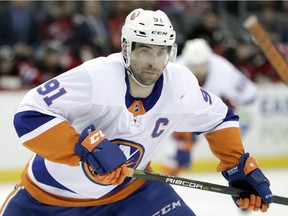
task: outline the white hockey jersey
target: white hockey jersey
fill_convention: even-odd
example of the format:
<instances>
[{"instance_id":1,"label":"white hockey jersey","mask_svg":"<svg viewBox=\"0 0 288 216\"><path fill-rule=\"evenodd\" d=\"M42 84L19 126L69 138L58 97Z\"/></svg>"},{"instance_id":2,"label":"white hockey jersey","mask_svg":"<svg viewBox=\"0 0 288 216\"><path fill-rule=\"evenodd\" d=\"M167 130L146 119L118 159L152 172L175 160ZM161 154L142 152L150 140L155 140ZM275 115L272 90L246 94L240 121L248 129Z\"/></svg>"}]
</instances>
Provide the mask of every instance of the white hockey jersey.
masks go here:
<instances>
[{"instance_id":1,"label":"white hockey jersey","mask_svg":"<svg viewBox=\"0 0 288 216\"><path fill-rule=\"evenodd\" d=\"M35 199L47 204L65 206L82 206L101 205L123 199L143 185L146 180L127 178L122 185L102 185L95 182L87 167L74 152L74 147L82 130L92 123L104 132L106 138L119 144L128 160L133 160L132 168L143 169L149 169L149 163L161 146L162 140L174 131L189 131L199 133L205 132L212 151L220 160L219 171L237 164L240 157L244 152L239 130L238 119L219 98L200 88L194 75L183 66L177 64L169 63L155 85L153 92L146 98L133 98L129 93L129 83L122 56L119 52L106 57L102 57L91 60L29 91L21 102L14 119L14 124L19 137L23 144L35 153L34 157L28 163L22 175L21 183Z\"/></svg>"},{"instance_id":2,"label":"white hockey jersey","mask_svg":"<svg viewBox=\"0 0 288 216\"><path fill-rule=\"evenodd\" d=\"M257 89L254 83L250 80L226 59L223 57L214 53L212 53L210 60L207 76L205 82L202 86L205 90L210 92L221 98L228 99L233 104L237 106L240 105L244 105L248 104L252 102L256 99L257 95ZM180 55L177 59L177 63L184 65L186 65L184 58Z\"/></svg>"}]
</instances>

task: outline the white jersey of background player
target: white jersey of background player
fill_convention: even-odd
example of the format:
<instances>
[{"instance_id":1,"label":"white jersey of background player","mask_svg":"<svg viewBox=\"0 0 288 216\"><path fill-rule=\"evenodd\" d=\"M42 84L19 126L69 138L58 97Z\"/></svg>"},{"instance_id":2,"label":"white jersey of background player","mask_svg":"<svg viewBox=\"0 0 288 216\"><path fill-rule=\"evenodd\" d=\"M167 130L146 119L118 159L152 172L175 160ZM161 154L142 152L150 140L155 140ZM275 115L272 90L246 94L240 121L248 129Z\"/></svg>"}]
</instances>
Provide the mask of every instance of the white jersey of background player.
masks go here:
<instances>
[{"instance_id":1,"label":"white jersey of background player","mask_svg":"<svg viewBox=\"0 0 288 216\"><path fill-rule=\"evenodd\" d=\"M188 131L207 132L206 137L213 152L219 159L218 171L224 171L247 159L240 136L237 116L217 97L201 89L194 75L185 67L177 64L169 63L170 54L175 42L175 32L166 14L161 11L146 11L138 8L129 14L122 29L122 52L91 60L29 91L20 105L14 119L15 128L23 144L36 153L23 171L20 183L3 207L5 216L31 215L35 213L39 215L106 215L144 215L195 215L169 185L126 177L131 169L149 169L150 162L161 146L162 140L174 131ZM92 126L85 128L92 123L100 130L96 130ZM265 204L262 210L266 211L269 206ZM256 167L251 172L260 170ZM265 190L270 186L265 183ZM225 139L229 135L229 140Z\"/></svg>"},{"instance_id":2,"label":"white jersey of background player","mask_svg":"<svg viewBox=\"0 0 288 216\"><path fill-rule=\"evenodd\" d=\"M208 44L204 39L198 38L199 39L188 40L185 44L182 53L178 57L176 62L185 66L192 71L198 80L201 86L206 90L212 93L225 100L229 100L232 105L245 105L251 103L256 100L257 94L257 88L255 84L251 81L240 71L231 63L223 57L212 52L211 48Z\"/></svg>"}]
</instances>

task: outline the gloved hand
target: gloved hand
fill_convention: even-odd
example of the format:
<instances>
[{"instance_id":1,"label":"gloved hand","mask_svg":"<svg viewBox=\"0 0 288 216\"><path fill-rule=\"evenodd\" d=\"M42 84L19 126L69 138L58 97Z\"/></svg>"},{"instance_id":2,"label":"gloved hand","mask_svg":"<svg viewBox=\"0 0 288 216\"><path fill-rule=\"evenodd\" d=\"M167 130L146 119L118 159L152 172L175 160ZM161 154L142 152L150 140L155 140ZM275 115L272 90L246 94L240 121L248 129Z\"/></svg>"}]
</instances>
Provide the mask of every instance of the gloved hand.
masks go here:
<instances>
[{"instance_id":1,"label":"gloved hand","mask_svg":"<svg viewBox=\"0 0 288 216\"><path fill-rule=\"evenodd\" d=\"M95 126L92 124L84 129L81 134L78 141L76 144L74 149L75 153L81 157L81 161L85 162L89 166L91 166L95 174L101 175L108 174L113 174L113 177L111 176L108 178L113 179L117 176L121 176L121 173L125 170L124 166L120 166L126 162L126 157L118 145L113 143L106 139L104 134L99 130L95 130ZM115 169L121 167L119 166L123 167L120 169Z\"/></svg>"},{"instance_id":2,"label":"gloved hand","mask_svg":"<svg viewBox=\"0 0 288 216\"><path fill-rule=\"evenodd\" d=\"M133 172L133 170L132 168L128 168L129 164L128 163L124 163L119 167L106 174L102 175L94 175L94 180L99 183L102 184L107 185L111 184L114 185L118 185L123 183L126 177L131 176L132 176Z\"/></svg>"},{"instance_id":3,"label":"gloved hand","mask_svg":"<svg viewBox=\"0 0 288 216\"><path fill-rule=\"evenodd\" d=\"M265 213L269 207L269 203L273 202L273 195L269 187L270 183L269 181L258 167L258 165L254 158L249 156L249 153L245 153L240 159L240 163L234 167L226 170L222 172L223 176L228 180L230 187L245 189L251 192L250 197L231 196L233 199L237 206L243 209L248 209L256 211L260 210Z\"/></svg>"}]
</instances>

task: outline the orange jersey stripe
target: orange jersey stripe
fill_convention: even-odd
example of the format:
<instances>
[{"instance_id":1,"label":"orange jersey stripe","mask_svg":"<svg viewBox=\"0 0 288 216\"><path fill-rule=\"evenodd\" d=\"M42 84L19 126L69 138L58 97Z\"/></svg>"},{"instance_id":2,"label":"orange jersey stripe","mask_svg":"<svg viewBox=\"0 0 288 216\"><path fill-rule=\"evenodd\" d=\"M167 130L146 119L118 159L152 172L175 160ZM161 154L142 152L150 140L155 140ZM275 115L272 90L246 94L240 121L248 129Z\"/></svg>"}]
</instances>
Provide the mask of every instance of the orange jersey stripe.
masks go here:
<instances>
[{"instance_id":1,"label":"orange jersey stripe","mask_svg":"<svg viewBox=\"0 0 288 216\"><path fill-rule=\"evenodd\" d=\"M79 165L80 157L74 153L74 147L78 140L79 135L74 128L69 125L66 121L64 121L54 126L48 130L37 136L23 143L23 145L44 158L53 162L71 165L71 166L75 166Z\"/></svg>"},{"instance_id":2,"label":"orange jersey stripe","mask_svg":"<svg viewBox=\"0 0 288 216\"><path fill-rule=\"evenodd\" d=\"M238 164L239 163L239 159L244 153L244 148L241 140L240 133L240 128L236 127L230 127L232 128L227 128L218 130L207 134L205 136L209 144L209 146L214 155L219 159L220 159L220 163L217 167L217 171L222 171L228 168L230 168Z\"/></svg>"},{"instance_id":3,"label":"orange jersey stripe","mask_svg":"<svg viewBox=\"0 0 288 216\"><path fill-rule=\"evenodd\" d=\"M147 180L137 179L132 182L127 186L113 193L104 196L98 199L78 199L60 196L45 192L32 182L28 174L28 164L27 164L21 177L22 181L20 182L30 194L34 198L41 202L49 205L62 206L89 206L102 205L111 203L119 201L127 197L133 193L143 185L145 184ZM152 169L149 164L145 170L152 171Z\"/></svg>"}]
</instances>

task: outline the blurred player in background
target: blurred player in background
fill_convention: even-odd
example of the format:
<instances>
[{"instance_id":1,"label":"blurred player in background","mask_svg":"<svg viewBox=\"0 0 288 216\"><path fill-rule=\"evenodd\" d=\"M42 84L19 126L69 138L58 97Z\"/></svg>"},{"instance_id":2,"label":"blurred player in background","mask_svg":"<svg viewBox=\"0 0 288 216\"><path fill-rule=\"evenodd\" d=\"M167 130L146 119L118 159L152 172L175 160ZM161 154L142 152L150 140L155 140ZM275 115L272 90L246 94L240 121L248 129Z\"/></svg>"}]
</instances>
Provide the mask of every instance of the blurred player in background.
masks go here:
<instances>
[{"instance_id":1,"label":"blurred player in background","mask_svg":"<svg viewBox=\"0 0 288 216\"><path fill-rule=\"evenodd\" d=\"M214 94L219 97L233 110L238 106L248 105L255 101L257 94L257 86L251 81L240 71L227 60L223 57L214 53L208 43L202 38L195 39L186 41L182 52L177 59L176 62L185 66L192 71L198 80L201 87L207 91ZM191 166L191 152L193 145L196 141L197 137L193 133L187 132L183 133L177 132L173 132L171 139L177 145L166 149L165 155L167 154L161 166L162 172L171 175L178 175L181 171L189 169Z\"/></svg>"},{"instance_id":2,"label":"blurred player in background","mask_svg":"<svg viewBox=\"0 0 288 216\"><path fill-rule=\"evenodd\" d=\"M23 145L35 153L22 173L21 181L11 193L0 210L2 216L38 215L45 216L70 216L74 215L89 216L165 215L169 216L176 215L195 216L193 212L173 189L171 185L129 177L134 169L151 170L150 162L155 154L161 149L163 140L174 131L195 131L199 133L210 132L205 135L214 154L220 161L217 169L228 181L230 186L249 189L252 193L250 197L233 196L238 207L266 211L274 196L269 189L270 183L259 168L255 160L244 149L240 135L238 117L217 97L200 88L196 78L185 66L168 62L175 47L176 34L165 12L136 9L129 14L122 29L122 53L115 53L108 56L92 59L73 69L52 79L29 91L24 98L14 117L14 126ZM224 139L229 135L229 140Z\"/></svg>"}]
</instances>

